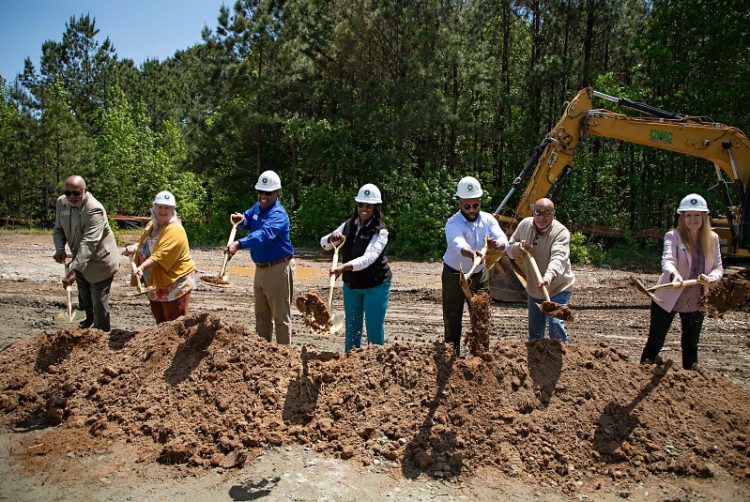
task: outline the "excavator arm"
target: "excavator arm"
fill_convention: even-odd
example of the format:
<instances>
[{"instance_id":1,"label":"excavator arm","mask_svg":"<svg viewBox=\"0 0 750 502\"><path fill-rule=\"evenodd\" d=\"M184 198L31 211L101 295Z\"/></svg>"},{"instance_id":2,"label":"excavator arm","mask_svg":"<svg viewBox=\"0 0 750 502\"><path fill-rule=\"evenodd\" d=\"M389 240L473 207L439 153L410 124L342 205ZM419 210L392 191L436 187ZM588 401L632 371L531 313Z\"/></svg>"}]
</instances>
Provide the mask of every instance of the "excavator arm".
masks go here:
<instances>
[{"instance_id":1,"label":"excavator arm","mask_svg":"<svg viewBox=\"0 0 750 502\"><path fill-rule=\"evenodd\" d=\"M581 140L587 135L609 138L702 158L714 164L726 211L726 217L715 220L716 230L722 240L723 250L727 255L750 256L750 141L742 131L736 128L695 117L685 116L584 88L568 104L562 117L536 149L520 174L514 181L510 190L494 214L510 237L518 222L532 214L534 201L544 197L554 198L574 164L574 153ZM519 281L523 280L519 266L504 257L491 278L491 295L501 301L518 301L522 296ZM634 117L593 107L593 97L602 98L649 115ZM529 181L514 211L509 215L503 213L507 203L529 173ZM726 188L725 177L729 180L733 190Z\"/></svg>"}]
</instances>

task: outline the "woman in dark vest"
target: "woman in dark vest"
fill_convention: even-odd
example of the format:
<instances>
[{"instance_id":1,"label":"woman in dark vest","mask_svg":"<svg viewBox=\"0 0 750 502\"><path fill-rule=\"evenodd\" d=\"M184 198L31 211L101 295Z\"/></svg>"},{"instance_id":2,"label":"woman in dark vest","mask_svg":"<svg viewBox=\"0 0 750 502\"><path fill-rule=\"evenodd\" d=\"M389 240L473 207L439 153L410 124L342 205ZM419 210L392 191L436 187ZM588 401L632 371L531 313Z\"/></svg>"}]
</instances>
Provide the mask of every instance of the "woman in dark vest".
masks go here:
<instances>
[{"instance_id":1,"label":"woman in dark vest","mask_svg":"<svg viewBox=\"0 0 750 502\"><path fill-rule=\"evenodd\" d=\"M321 239L321 246L325 249L332 249L332 243L337 245L346 237L342 250L342 264L330 270L330 274L343 275L343 291L345 315L345 329L346 335L345 348L347 352L353 347L360 348L363 329L363 317L366 325L368 343L382 345L384 341L384 320L389 300L392 274L384 252L388 242L388 231L385 226L382 213L382 200L380 190L373 184L366 184L360 188L356 197L357 207L352 217L343 223L334 231Z\"/></svg>"}]
</instances>

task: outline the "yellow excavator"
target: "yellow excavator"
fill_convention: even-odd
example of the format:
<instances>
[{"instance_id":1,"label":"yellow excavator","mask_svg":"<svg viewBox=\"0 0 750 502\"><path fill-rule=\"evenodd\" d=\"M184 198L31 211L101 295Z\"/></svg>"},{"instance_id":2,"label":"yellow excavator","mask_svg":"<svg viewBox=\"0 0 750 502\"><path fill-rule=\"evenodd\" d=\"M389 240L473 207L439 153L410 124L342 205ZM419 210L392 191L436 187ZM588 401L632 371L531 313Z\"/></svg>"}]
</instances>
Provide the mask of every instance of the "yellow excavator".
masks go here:
<instances>
[{"instance_id":1,"label":"yellow excavator","mask_svg":"<svg viewBox=\"0 0 750 502\"><path fill-rule=\"evenodd\" d=\"M536 148L495 212L496 217L509 237L523 218L531 216L534 202L543 197L554 199L565 179L572 169L574 152L585 135L604 137L680 153L708 160L713 163L726 215L713 220L714 229L720 237L723 255L750 258L750 142L746 134L737 128L695 117L667 111L648 105L585 88L579 92L567 106L561 119ZM508 302L525 301L525 281L520 264L503 255L492 270L490 280L490 294L495 300ZM635 117L593 107L594 97L646 114ZM515 209L507 212L506 204L531 172L530 179Z\"/></svg>"}]
</instances>

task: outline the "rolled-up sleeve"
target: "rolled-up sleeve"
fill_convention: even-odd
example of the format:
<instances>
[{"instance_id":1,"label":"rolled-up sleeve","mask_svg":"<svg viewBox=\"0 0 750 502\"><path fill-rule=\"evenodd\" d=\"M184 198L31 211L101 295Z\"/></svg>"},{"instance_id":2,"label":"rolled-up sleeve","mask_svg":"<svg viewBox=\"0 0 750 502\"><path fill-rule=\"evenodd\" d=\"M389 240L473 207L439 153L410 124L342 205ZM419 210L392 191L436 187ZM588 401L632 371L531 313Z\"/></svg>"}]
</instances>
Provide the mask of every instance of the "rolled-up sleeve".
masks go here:
<instances>
[{"instance_id":1,"label":"rolled-up sleeve","mask_svg":"<svg viewBox=\"0 0 750 502\"><path fill-rule=\"evenodd\" d=\"M387 244L389 235L387 229L381 229L378 234L373 235L363 255L353 259L348 263L352 265L354 273L355 272L366 269L368 267L381 255Z\"/></svg>"}]
</instances>

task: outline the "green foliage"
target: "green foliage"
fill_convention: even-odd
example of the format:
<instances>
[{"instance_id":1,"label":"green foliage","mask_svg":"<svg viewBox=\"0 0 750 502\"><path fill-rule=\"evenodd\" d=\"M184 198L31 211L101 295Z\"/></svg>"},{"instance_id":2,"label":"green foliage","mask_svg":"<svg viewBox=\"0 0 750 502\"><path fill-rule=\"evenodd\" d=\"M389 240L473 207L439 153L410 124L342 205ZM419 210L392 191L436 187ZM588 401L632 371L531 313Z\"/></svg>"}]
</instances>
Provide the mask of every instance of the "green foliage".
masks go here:
<instances>
[{"instance_id":1,"label":"green foliage","mask_svg":"<svg viewBox=\"0 0 750 502\"><path fill-rule=\"evenodd\" d=\"M393 185L384 194L391 194L393 202L389 207L392 221L389 243L389 249L392 254L406 258L436 260L443 255L446 245L444 229L447 219L457 211L454 194L456 180L448 180L445 171L426 179L415 181L406 179L397 184L395 176Z\"/></svg>"},{"instance_id":2,"label":"green foliage","mask_svg":"<svg viewBox=\"0 0 750 502\"><path fill-rule=\"evenodd\" d=\"M242 0L220 10L215 31L204 30L203 41L163 61L149 60L138 67L130 60L118 60L113 44L97 28L91 16L71 17L60 39L43 43L39 69L29 61L13 87L3 83L0 107L0 213L49 221L65 176L82 173L92 190L112 213L147 214L155 193L166 188L173 191L193 244L222 244L228 231L227 214L253 203L257 174L271 168L281 175L295 243L311 245L353 213L352 195L361 184L374 181L383 191L390 236L389 254L436 260L444 251L444 222L455 210L453 191L460 176L478 176L489 195L502 197L535 146L557 121L566 103L582 86L592 84L600 91L750 129L750 100L746 99L750 13L742 0L718 0L586 2L536 1L406 2ZM706 195L712 208L720 207L712 168L706 162L648 148L588 137L576 151L575 166L557 200L558 216L565 224L614 226L628 230L670 227L677 201L691 190ZM598 264L640 256L637 242L609 248L585 241L575 243L574 260ZM615 104L596 102L614 110L633 114Z\"/></svg>"},{"instance_id":3,"label":"green foliage","mask_svg":"<svg viewBox=\"0 0 750 502\"><path fill-rule=\"evenodd\" d=\"M298 207L290 217L292 226L291 231L291 238L296 245L318 246L320 238L336 229L342 222L351 217L356 206L352 191L334 190L329 187L316 187L302 192Z\"/></svg>"}]
</instances>

